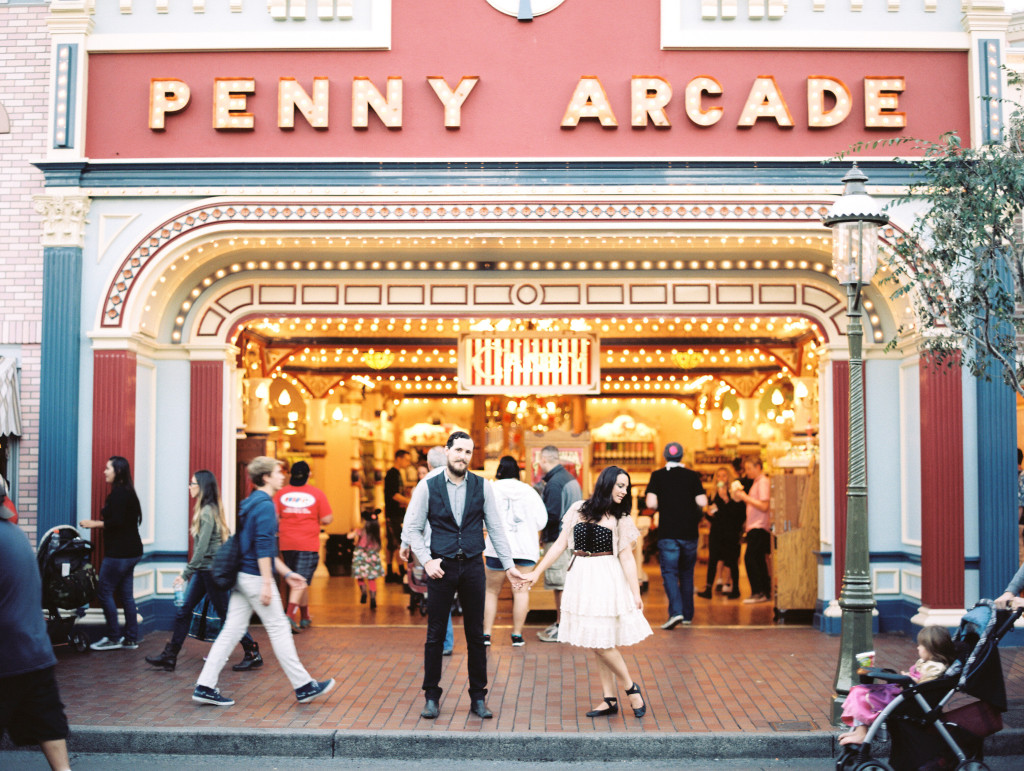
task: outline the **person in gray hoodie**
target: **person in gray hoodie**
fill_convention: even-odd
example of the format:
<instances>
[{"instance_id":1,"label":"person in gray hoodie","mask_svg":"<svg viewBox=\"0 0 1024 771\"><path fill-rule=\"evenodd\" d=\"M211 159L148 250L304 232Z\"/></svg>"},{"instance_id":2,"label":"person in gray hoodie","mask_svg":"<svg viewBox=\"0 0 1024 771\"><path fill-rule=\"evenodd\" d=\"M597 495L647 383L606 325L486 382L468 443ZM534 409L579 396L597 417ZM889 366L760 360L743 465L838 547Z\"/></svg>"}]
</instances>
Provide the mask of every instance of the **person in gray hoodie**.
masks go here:
<instances>
[{"instance_id":1,"label":"person in gray hoodie","mask_svg":"<svg viewBox=\"0 0 1024 771\"><path fill-rule=\"evenodd\" d=\"M493 485L498 512L502 519L514 562L517 567L532 568L539 559L539 532L547 523L547 510L540 496L531 486L520 481L521 469L513 456L505 456L500 459ZM485 546L486 586L484 614L484 629L485 645L491 645L491 633L496 614L498 599L506 577L488 535ZM513 588L513 627L511 637L513 647L524 647L522 632L529 608L529 588L517 589Z\"/></svg>"}]
</instances>

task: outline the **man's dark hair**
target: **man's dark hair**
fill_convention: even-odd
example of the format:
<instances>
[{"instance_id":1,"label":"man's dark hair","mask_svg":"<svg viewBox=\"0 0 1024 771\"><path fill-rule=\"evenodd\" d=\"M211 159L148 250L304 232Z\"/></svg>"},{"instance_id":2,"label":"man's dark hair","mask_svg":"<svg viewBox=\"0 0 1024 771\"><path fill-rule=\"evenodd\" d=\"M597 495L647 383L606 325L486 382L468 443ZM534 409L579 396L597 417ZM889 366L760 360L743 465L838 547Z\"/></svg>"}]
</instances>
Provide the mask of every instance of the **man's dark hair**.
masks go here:
<instances>
[{"instance_id":1,"label":"man's dark hair","mask_svg":"<svg viewBox=\"0 0 1024 771\"><path fill-rule=\"evenodd\" d=\"M446 445L447 448L452 448L455 442L460 439L470 439L472 442L472 439L469 434L464 431L454 431L448 438Z\"/></svg>"},{"instance_id":2,"label":"man's dark hair","mask_svg":"<svg viewBox=\"0 0 1024 771\"><path fill-rule=\"evenodd\" d=\"M407 451L401 449L396 451L394 455L394 459L397 460L403 457L409 456L411 454Z\"/></svg>"}]
</instances>

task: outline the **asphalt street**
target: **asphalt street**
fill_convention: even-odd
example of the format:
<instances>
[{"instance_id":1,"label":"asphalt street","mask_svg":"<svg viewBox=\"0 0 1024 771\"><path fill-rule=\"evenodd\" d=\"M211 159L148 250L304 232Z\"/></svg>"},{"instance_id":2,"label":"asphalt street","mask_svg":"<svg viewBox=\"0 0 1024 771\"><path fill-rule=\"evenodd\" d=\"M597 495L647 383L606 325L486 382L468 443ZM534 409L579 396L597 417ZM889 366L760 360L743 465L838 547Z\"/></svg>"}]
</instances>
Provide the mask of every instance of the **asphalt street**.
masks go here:
<instances>
[{"instance_id":1,"label":"asphalt street","mask_svg":"<svg viewBox=\"0 0 1024 771\"><path fill-rule=\"evenodd\" d=\"M764 769L786 769L792 771L820 771L834 768L834 759L741 759L688 761L676 760L603 763L597 759L584 762L527 763L515 761L416 760L398 761L391 759L312 759L269 757L155 755L130 754L72 754L72 771L130 771L210 769L260 771L294 771L298 769L350 769L370 771L381 769L403 769L409 771L436 771L440 768L450 771L552 771L564 769L650 770L654 771L714 769L718 771L760 771ZM47 771L49 767L39 752L18 751L14 752L0 752L0 769L7 771ZM986 764L993 771L1018 771L1024 767L1024 756L1000 756L987 759Z\"/></svg>"}]
</instances>

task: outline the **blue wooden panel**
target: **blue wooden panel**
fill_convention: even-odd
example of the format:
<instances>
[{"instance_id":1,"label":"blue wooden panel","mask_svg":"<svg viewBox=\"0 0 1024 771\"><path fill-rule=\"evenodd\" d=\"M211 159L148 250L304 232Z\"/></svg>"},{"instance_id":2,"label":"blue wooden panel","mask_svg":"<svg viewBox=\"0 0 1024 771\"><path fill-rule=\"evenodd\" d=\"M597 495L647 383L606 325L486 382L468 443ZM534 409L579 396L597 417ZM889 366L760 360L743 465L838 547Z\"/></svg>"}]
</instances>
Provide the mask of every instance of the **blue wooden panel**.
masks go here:
<instances>
[{"instance_id":1,"label":"blue wooden panel","mask_svg":"<svg viewBox=\"0 0 1024 771\"><path fill-rule=\"evenodd\" d=\"M38 530L40 534L57 525L77 523L77 461L79 426L80 317L82 282L82 250L77 247L46 247L44 251L39 450L39 507Z\"/></svg>"},{"instance_id":2,"label":"blue wooden panel","mask_svg":"<svg viewBox=\"0 0 1024 771\"><path fill-rule=\"evenodd\" d=\"M1016 419L1016 400L1014 391L1001 380L997 372L991 381L976 379L977 412L979 552L981 556L979 569L980 593L982 597L993 598L1001 594L1018 566L1018 526L1016 455L1017 442Z\"/></svg>"},{"instance_id":3,"label":"blue wooden panel","mask_svg":"<svg viewBox=\"0 0 1024 771\"><path fill-rule=\"evenodd\" d=\"M571 162L541 161L361 162L287 161L228 162L224 161L163 163L154 161L121 164L53 162L36 163L46 176L47 186L115 187L122 188L184 186L295 186L308 187L347 186L371 187L464 185L469 186L611 186L716 185L750 189L754 185L837 185L845 169L816 161L593 161ZM862 159L858 162L876 185L907 185L911 179L914 167L893 162Z\"/></svg>"}]
</instances>

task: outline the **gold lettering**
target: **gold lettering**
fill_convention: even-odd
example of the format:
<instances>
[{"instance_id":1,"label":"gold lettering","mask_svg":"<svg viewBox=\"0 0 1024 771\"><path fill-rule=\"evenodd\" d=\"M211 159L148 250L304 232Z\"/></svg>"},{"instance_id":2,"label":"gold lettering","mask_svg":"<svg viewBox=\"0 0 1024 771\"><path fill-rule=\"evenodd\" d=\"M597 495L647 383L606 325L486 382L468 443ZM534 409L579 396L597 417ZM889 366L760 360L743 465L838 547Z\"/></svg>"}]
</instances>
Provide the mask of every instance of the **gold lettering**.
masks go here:
<instances>
[{"instance_id":1,"label":"gold lettering","mask_svg":"<svg viewBox=\"0 0 1024 771\"><path fill-rule=\"evenodd\" d=\"M461 108L466 99L479 80L479 76L462 77L454 92L448 85L445 79L440 76L428 76L427 80L444 107L444 124L446 128L459 128L461 124Z\"/></svg>"},{"instance_id":2,"label":"gold lettering","mask_svg":"<svg viewBox=\"0 0 1024 771\"><path fill-rule=\"evenodd\" d=\"M252 130L254 126L254 117L252 113L246 112L246 94L255 93L255 80L251 78L215 78L214 85L213 114L213 127L218 130Z\"/></svg>"},{"instance_id":3,"label":"gold lettering","mask_svg":"<svg viewBox=\"0 0 1024 771\"><path fill-rule=\"evenodd\" d=\"M384 125L390 129L402 129L403 98L402 77L387 77L386 99L368 77L353 77L352 104L352 127L357 128L368 128L368 116L370 107L376 113Z\"/></svg>"},{"instance_id":4,"label":"gold lettering","mask_svg":"<svg viewBox=\"0 0 1024 771\"><path fill-rule=\"evenodd\" d=\"M788 128L794 126L792 117L773 76L757 76L752 86L737 125L743 127L752 127L758 119L774 119L780 127Z\"/></svg>"},{"instance_id":5,"label":"gold lettering","mask_svg":"<svg viewBox=\"0 0 1024 771\"><path fill-rule=\"evenodd\" d=\"M631 97L632 127L647 127L649 118L656 127L670 127L671 123L666 113L665 109L672 97L672 88L670 83L664 78L657 76L633 76L631 83Z\"/></svg>"},{"instance_id":6,"label":"gold lettering","mask_svg":"<svg viewBox=\"0 0 1024 771\"><path fill-rule=\"evenodd\" d=\"M165 114L182 111L187 106L190 100L190 88L183 80L172 78L166 79L152 79L150 91L149 128L155 130L165 130Z\"/></svg>"},{"instance_id":7,"label":"gold lettering","mask_svg":"<svg viewBox=\"0 0 1024 771\"><path fill-rule=\"evenodd\" d=\"M812 128L828 128L839 124L847 118L852 108L852 100L850 92L846 85L840 80L826 76L810 76L807 82L808 116L808 125ZM831 94L835 101L834 107L830 110L825 109L825 93Z\"/></svg>"},{"instance_id":8,"label":"gold lettering","mask_svg":"<svg viewBox=\"0 0 1024 771\"><path fill-rule=\"evenodd\" d=\"M687 115L694 124L704 127L714 125L722 118L723 110L722 106L713 106L706 109L703 108L703 97L705 93L711 95L720 95L724 92L721 85L715 78L708 76L699 76L692 79L687 85L685 93L685 107Z\"/></svg>"},{"instance_id":9,"label":"gold lettering","mask_svg":"<svg viewBox=\"0 0 1024 771\"><path fill-rule=\"evenodd\" d=\"M329 78L316 76L313 80L313 94L312 98L294 78L284 77L279 79L278 100L278 128L295 128L295 111L298 110L312 128L327 129L329 121Z\"/></svg>"},{"instance_id":10,"label":"gold lettering","mask_svg":"<svg viewBox=\"0 0 1024 771\"><path fill-rule=\"evenodd\" d=\"M899 103L898 94L905 92L905 79L901 77L866 77L864 81L865 107L865 128L872 129L890 129L906 127L906 116L904 112L898 111Z\"/></svg>"},{"instance_id":11,"label":"gold lettering","mask_svg":"<svg viewBox=\"0 0 1024 771\"><path fill-rule=\"evenodd\" d=\"M618 124L610 105L607 95L599 79L595 76L583 76L579 80L568 106L561 123L562 128L575 128L581 119L597 119L604 128L617 128Z\"/></svg>"}]
</instances>

